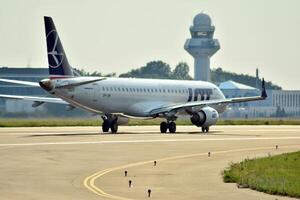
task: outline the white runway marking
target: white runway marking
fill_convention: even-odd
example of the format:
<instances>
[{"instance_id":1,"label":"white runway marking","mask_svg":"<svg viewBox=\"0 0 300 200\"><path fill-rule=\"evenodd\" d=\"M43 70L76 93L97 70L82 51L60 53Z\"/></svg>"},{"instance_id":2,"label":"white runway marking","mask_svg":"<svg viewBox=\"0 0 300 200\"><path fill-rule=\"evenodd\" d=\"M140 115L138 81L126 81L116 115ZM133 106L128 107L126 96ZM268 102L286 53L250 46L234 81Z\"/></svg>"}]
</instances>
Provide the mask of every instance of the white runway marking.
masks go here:
<instances>
[{"instance_id":1,"label":"white runway marking","mask_svg":"<svg viewBox=\"0 0 300 200\"><path fill-rule=\"evenodd\" d=\"M285 130L280 129L276 130L272 129L273 130L267 129L258 129L254 130L255 129L251 130L245 130L251 132L252 132L256 131L255 132L259 131L257 132L299 132L300 130L298 129L283 129ZM236 130L234 131L239 131L240 133L240 130Z\"/></svg>"},{"instance_id":2,"label":"white runway marking","mask_svg":"<svg viewBox=\"0 0 300 200\"><path fill-rule=\"evenodd\" d=\"M72 145L93 144L112 144L133 143L144 143L173 142L189 142L210 141L236 141L257 140L292 140L290 139L296 140L300 139L300 135L299 137L294 136L296 137L257 137L237 138L201 138L191 139L193 138L187 139L152 139L142 140L144 139L138 140L125 140L105 141L80 141L60 142L51 142L31 143L14 143L0 144L0 147L17 146L35 146L56 145Z\"/></svg>"}]
</instances>

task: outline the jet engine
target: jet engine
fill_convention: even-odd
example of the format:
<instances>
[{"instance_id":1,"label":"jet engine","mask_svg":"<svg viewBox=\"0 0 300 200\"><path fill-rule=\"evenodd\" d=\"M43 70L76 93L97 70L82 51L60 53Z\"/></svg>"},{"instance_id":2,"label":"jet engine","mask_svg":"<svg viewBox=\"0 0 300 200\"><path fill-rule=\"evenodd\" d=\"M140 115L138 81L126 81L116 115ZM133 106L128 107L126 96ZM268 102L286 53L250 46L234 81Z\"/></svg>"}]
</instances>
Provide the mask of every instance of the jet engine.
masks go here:
<instances>
[{"instance_id":1,"label":"jet engine","mask_svg":"<svg viewBox=\"0 0 300 200\"><path fill-rule=\"evenodd\" d=\"M207 106L202 109L197 113L194 113L190 119L193 124L199 127L208 127L212 125L215 125L219 117L219 115L217 111L214 108L210 107Z\"/></svg>"}]
</instances>

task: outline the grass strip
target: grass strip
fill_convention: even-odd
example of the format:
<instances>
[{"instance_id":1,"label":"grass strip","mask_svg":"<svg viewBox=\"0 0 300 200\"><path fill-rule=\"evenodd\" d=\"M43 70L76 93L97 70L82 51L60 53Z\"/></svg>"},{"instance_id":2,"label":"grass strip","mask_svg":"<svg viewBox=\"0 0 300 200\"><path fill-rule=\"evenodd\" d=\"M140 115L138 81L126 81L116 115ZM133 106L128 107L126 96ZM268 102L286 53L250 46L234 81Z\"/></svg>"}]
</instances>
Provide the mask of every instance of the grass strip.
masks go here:
<instances>
[{"instance_id":1,"label":"grass strip","mask_svg":"<svg viewBox=\"0 0 300 200\"><path fill-rule=\"evenodd\" d=\"M282 155L271 156L263 158L253 159L245 159L244 161L237 163L231 163L229 167L222 172L224 182L236 183L242 187L248 187L252 189L271 194L281 195L300 198L300 150L299 152L280 154Z\"/></svg>"}]
</instances>

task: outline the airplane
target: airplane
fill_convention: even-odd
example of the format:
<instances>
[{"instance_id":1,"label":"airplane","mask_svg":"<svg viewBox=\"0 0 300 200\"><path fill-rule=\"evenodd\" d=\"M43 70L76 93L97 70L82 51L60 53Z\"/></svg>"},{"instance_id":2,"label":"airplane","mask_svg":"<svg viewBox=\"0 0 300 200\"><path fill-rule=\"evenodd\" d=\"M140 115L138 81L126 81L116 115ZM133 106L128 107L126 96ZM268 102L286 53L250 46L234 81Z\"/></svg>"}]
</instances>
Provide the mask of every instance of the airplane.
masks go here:
<instances>
[{"instance_id":1,"label":"airplane","mask_svg":"<svg viewBox=\"0 0 300 200\"><path fill-rule=\"evenodd\" d=\"M32 106L36 107L46 103L54 103L66 105L68 109L79 108L101 116L103 120L102 127L103 132L117 133L120 118L138 118L142 119L159 118L165 119L160 125L160 132L164 133L168 132L172 133L176 133L176 120L179 115L189 115L192 123L196 126L201 128L202 132L209 132L209 127L216 124L219 118L219 114L225 111L229 104L234 103L263 100L267 98L264 78L262 82L261 96L230 98L226 98L218 87L210 82L187 80L169 80L149 79L127 78L103 77L85 77L81 76L71 67L69 63L53 21L51 17L44 16L44 19L48 56L49 78L36 82L5 79L0 79L0 81L37 87L40 87L49 93L50 97L40 97L28 96L8 95L0 94L0 98L24 100L33 102Z\"/></svg>"}]
</instances>

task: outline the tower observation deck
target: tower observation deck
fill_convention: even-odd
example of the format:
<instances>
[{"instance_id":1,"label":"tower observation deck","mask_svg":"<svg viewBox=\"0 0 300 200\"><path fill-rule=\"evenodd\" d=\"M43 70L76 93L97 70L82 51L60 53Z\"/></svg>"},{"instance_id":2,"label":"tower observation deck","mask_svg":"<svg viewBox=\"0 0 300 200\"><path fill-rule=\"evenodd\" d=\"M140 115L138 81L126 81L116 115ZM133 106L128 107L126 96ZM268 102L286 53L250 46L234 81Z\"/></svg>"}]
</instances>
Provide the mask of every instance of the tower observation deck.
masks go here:
<instances>
[{"instance_id":1,"label":"tower observation deck","mask_svg":"<svg viewBox=\"0 0 300 200\"><path fill-rule=\"evenodd\" d=\"M194 17L193 24L190 28L191 38L186 40L184 47L186 51L188 51L194 58L194 80L210 81L210 57L216 53L220 49L220 45L218 39L213 39L213 35L215 30L215 28L211 23L210 17L207 14L201 13Z\"/></svg>"}]
</instances>

